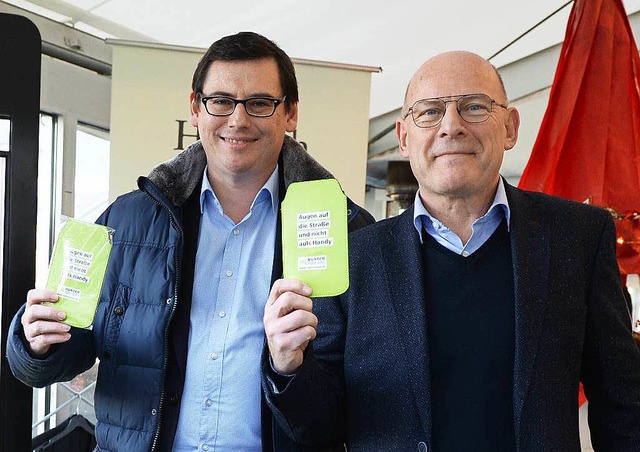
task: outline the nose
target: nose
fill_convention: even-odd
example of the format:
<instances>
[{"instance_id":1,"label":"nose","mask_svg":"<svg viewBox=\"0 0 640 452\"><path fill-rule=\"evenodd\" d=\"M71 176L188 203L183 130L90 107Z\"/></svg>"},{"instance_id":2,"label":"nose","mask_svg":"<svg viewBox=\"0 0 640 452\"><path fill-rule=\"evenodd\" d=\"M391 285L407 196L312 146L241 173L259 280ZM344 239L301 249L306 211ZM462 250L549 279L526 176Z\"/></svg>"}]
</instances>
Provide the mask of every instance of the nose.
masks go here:
<instances>
[{"instance_id":1,"label":"nose","mask_svg":"<svg viewBox=\"0 0 640 452\"><path fill-rule=\"evenodd\" d=\"M251 118L246 111L245 106L242 104L238 103L235 108L233 113L228 117L228 124L233 127L245 127L251 122Z\"/></svg>"},{"instance_id":2,"label":"nose","mask_svg":"<svg viewBox=\"0 0 640 452\"><path fill-rule=\"evenodd\" d=\"M438 127L439 135L442 137L446 136L453 137L463 135L466 133L466 123L457 110L457 103L454 102L447 103L444 115Z\"/></svg>"}]
</instances>

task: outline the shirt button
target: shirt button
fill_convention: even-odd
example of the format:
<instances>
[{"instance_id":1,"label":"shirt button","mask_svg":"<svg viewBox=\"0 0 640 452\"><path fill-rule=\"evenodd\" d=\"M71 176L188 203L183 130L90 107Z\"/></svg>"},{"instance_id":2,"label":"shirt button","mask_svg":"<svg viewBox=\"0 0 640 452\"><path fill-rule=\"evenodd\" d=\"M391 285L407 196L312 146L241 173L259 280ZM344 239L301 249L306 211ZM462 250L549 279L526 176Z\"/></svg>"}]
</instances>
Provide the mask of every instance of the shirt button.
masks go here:
<instances>
[{"instance_id":1,"label":"shirt button","mask_svg":"<svg viewBox=\"0 0 640 452\"><path fill-rule=\"evenodd\" d=\"M210 359L212 360L216 360L218 358L218 354L216 353L211 353L210 355Z\"/></svg>"},{"instance_id":2,"label":"shirt button","mask_svg":"<svg viewBox=\"0 0 640 452\"><path fill-rule=\"evenodd\" d=\"M465 251L462 252L462 256L467 257L471 254L469 252L465 250Z\"/></svg>"},{"instance_id":3,"label":"shirt button","mask_svg":"<svg viewBox=\"0 0 640 452\"><path fill-rule=\"evenodd\" d=\"M210 450L209 449L208 445L204 444L201 446L202 450L206 451Z\"/></svg>"},{"instance_id":4,"label":"shirt button","mask_svg":"<svg viewBox=\"0 0 640 452\"><path fill-rule=\"evenodd\" d=\"M233 274L234 273L230 270L227 270L225 273L227 277L231 277Z\"/></svg>"},{"instance_id":5,"label":"shirt button","mask_svg":"<svg viewBox=\"0 0 640 452\"><path fill-rule=\"evenodd\" d=\"M240 232L238 229L234 229L233 231L233 235L237 236L238 234L239 236Z\"/></svg>"},{"instance_id":6,"label":"shirt button","mask_svg":"<svg viewBox=\"0 0 640 452\"><path fill-rule=\"evenodd\" d=\"M206 405L207 406L211 406L213 403L211 399L207 399L205 403Z\"/></svg>"},{"instance_id":7,"label":"shirt button","mask_svg":"<svg viewBox=\"0 0 640 452\"><path fill-rule=\"evenodd\" d=\"M172 302L172 298L167 298L166 303L168 305L170 305Z\"/></svg>"},{"instance_id":8,"label":"shirt button","mask_svg":"<svg viewBox=\"0 0 640 452\"><path fill-rule=\"evenodd\" d=\"M224 318L226 314L225 311L220 311L218 314L220 318Z\"/></svg>"}]
</instances>

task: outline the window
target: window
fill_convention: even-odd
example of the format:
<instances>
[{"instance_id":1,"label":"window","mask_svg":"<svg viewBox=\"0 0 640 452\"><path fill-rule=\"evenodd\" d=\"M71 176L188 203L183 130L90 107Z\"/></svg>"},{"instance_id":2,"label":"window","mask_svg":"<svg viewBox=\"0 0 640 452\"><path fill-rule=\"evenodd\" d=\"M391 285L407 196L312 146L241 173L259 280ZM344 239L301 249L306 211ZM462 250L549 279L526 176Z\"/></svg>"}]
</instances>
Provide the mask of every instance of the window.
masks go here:
<instances>
[{"instance_id":1,"label":"window","mask_svg":"<svg viewBox=\"0 0 640 452\"><path fill-rule=\"evenodd\" d=\"M61 221L62 163L62 155L61 144L65 142L57 116L41 114L40 121L37 236L36 253L36 287L45 287L48 271L49 259ZM69 159L75 163L75 169L70 174L74 174L74 192L73 202L75 218L92 222L101 214L108 204L109 166L109 154L110 146L108 132L98 128L79 123L75 129L75 149L65 149L65 152L75 152L75 159ZM32 437L38 435L62 422L73 414L81 414L91 422L96 423L93 402L97 365L68 382L58 383L46 388L34 389L33 408Z\"/></svg>"},{"instance_id":2,"label":"window","mask_svg":"<svg viewBox=\"0 0 640 452\"><path fill-rule=\"evenodd\" d=\"M93 127L79 124L76 136L75 200L74 205L75 218L91 222L95 221L108 205L110 151L110 144L107 132Z\"/></svg>"}]
</instances>

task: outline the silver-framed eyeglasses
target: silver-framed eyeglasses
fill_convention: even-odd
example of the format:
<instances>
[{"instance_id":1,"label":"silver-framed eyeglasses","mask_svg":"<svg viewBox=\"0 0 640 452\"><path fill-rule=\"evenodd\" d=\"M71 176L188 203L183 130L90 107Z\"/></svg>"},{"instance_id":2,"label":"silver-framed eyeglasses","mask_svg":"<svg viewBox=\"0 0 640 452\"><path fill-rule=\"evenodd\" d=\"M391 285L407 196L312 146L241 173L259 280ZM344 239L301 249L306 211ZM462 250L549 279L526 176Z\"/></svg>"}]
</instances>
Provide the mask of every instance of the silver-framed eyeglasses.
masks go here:
<instances>
[{"instance_id":1,"label":"silver-framed eyeglasses","mask_svg":"<svg viewBox=\"0 0 640 452\"><path fill-rule=\"evenodd\" d=\"M277 107L286 100L286 95L279 98L265 97L252 97L244 99L236 99L231 97L215 95L217 96L208 96L201 99L207 113L213 116L229 116L233 114L238 104L242 104L247 114L254 117L271 117L275 112Z\"/></svg>"},{"instance_id":2,"label":"silver-framed eyeglasses","mask_svg":"<svg viewBox=\"0 0 640 452\"><path fill-rule=\"evenodd\" d=\"M441 97L422 99L415 102L403 116L403 120L410 114L416 126L422 128L428 128L437 126L442 120L445 114L448 103L455 102L457 111L463 120L469 123L480 123L486 121L491 114L494 105L507 109L508 106L499 103L485 94L480 93Z\"/></svg>"}]
</instances>

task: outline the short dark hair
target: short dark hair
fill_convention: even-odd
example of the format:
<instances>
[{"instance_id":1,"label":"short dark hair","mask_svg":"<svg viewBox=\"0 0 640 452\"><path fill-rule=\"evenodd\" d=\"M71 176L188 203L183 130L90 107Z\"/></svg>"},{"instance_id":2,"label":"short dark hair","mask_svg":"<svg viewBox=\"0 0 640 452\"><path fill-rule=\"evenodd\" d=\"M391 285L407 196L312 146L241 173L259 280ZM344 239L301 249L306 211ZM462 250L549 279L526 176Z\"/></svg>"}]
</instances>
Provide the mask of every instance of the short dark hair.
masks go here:
<instances>
[{"instance_id":1,"label":"short dark hair","mask_svg":"<svg viewBox=\"0 0 640 452\"><path fill-rule=\"evenodd\" d=\"M259 34L252 32L241 32L234 35L225 36L212 44L200 60L193 75L192 89L199 101L207 72L211 64L216 61L238 61L257 60L267 58L273 58L277 63L281 87L286 98L284 105L288 112L290 107L299 100L298 87L293 63L287 54L274 42Z\"/></svg>"}]
</instances>

